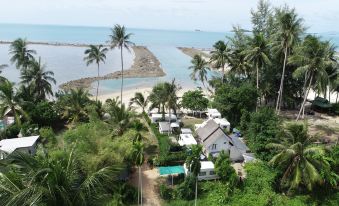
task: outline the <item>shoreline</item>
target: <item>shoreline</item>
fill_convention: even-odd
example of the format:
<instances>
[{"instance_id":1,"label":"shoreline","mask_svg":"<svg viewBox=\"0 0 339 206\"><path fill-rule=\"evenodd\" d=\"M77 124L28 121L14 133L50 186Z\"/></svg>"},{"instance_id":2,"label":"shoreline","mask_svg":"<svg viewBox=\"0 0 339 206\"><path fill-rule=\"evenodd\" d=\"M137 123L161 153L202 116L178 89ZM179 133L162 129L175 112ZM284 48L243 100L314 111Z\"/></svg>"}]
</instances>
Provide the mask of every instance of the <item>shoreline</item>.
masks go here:
<instances>
[{"instance_id":1,"label":"shoreline","mask_svg":"<svg viewBox=\"0 0 339 206\"><path fill-rule=\"evenodd\" d=\"M131 67L123 71L124 78L138 78L157 77L161 77L167 75L161 67L160 61L156 58L152 52L144 46L132 46L135 55L133 63ZM93 82L100 80L121 79L121 71L115 71L115 72L107 74L103 76L97 77L88 77L69 81L60 85L59 84L59 88L66 90L73 88L81 88L90 89Z\"/></svg>"},{"instance_id":2,"label":"shoreline","mask_svg":"<svg viewBox=\"0 0 339 206\"><path fill-rule=\"evenodd\" d=\"M57 46L74 47L87 47L91 45L102 45L106 47L110 47L109 46L108 44L95 44L77 43L72 43L54 42L31 41L27 41L27 44L30 45L35 45L52 46ZM14 41L6 41L0 40L0 45L5 45L10 44Z\"/></svg>"},{"instance_id":3,"label":"shoreline","mask_svg":"<svg viewBox=\"0 0 339 206\"><path fill-rule=\"evenodd\" d=\"M191 47L177 47L177 49L178 49L184 53L185 54L191 57L192 59L196 54L197 56L197 54L202 56L205 60L209 60L210 56L207 52L210 52L211 50L212 49L204 48L200 48L202 49Z\"/></svg>"}]
</instances>

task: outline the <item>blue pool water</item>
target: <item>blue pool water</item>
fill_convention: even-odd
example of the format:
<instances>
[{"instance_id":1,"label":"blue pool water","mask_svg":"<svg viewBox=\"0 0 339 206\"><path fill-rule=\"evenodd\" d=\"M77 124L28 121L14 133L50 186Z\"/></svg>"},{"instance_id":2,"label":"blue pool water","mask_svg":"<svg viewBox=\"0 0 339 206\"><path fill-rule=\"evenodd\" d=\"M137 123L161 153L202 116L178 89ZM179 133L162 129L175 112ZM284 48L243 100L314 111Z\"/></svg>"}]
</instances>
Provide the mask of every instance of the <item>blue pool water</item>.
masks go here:
<instances>
[{"instance_id":1,"label":"blue pool water","mask_svg":"<svg viewBox=\"0 0 339 206\"><path fill-rule=\"evenodd\" d=\"M164 175L179 174L184 174L185 172L184 167L182 166L169 166L165 167L158 167L159 172L161 176Z\"/></svg>"},{"instance_id":2,"label":"blue pool water","mask_svg":"<svg viewBox=\"0 0 339 206\"><path fill-rule=\"evenodd\" d=\"M133 35L131 41L139 45L147 46L159 60L163 69L166 73L166 77L154 78L134 78L125 80L125 88L136 88L140 86L151 86L160 81L170 81L174 78L182 87L197 85L189 77L190 72L188 68L190 65L190 58L177 49L178 46L188 47L209 48L217 41L232 35L230 32L206 32L184 31L174 31L141 29L128 29ZM30 41L73 43L104 44L108 39L110 33L110 29L105 27L62 26L40 25L0 24L0 40L11 41L19 37L26 38ZM48 70L54 71L56 80L58 85L68 81L84 77L92 76L96 76L96 69L95 64L87 67L83 60L83 56L84 48L70 47L62 47L35 45L29 46L36 50L46 64ZM8 64L11 66L3 71L3 75L12 81L19 82L19 73L9 61L10 57L8 53L9 45L0 45L0 64ZM120 69L119 51L115 50L108 53L107 60L105 64L101 66L101 74L103 75ZM106 93L119 90L120 84L120 80L106 80L101 82L101 93ZM320 33L319 36L323 36L323 39L331 40L334 44L339 45L339 33ZM131 66L133 59L133 55L127 52L124 53L126 69Z\"/></svg>"}]
</instances>

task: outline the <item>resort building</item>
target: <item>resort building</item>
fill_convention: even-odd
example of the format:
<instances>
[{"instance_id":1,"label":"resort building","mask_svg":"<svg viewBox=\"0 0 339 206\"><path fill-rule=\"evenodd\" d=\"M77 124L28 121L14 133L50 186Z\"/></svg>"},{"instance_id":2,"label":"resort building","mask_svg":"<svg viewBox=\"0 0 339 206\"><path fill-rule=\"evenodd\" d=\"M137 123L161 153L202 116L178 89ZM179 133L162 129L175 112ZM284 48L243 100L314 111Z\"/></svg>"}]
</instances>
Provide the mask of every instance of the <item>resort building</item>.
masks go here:
<instances>
[{"instance_id":1,"label":"resort building","mask_svg":"<svg viewBox=\"0 0 339 206\"><path fill-rule=\"evenodd\" d=\"M185 146L189 147L193 145L196 145L197 143L197 142L193 136L192 134L180 134L179 138L178 143L180 146Z\"/></svg>"},{"instance_id":2,"label":"resort building","mask_svg":"<svg viewBox=\"0 0 339 206\"><path fill-rule=\"evenodd\" d=\"M204 180L212 180L220 178L216 175L214 167L214 163L211 161L202 161L200 162L201 164L200 172L197 177L199 181ZM185 174L187 175L191 174L190 173L188 169L186 166L186 164L184 164Z\"/></svg>"},{"instance_id":3,"label":"resort building","mask_svg":"<svg viewBox=\"0 0 339 206\"><path fill-rule=\"evenodd\" d=\"M212 119L217 118L221 118L221 113L216 109L208 109L207 114L208 118Z\"/></svg>"},{"instance_id":4,"label":"resort building","mask_svg":"<svg viewBox=\"0 0 339 206\"><path fill-rule=\"evenodd\" d=\"M0 159L3 159L10 154L14 152L22 152L34 155L36 151L37 142L39 138L39 136L29 136L31 137L27 137L8 139L4 139L0 141Z\"/></svg>"},{"instance_id":5,"label":"resort building","mask_svg":"<svg viewBox=\"0 0 339 206\"><path fill-rule=\"evenodd\" d=\"M171 122L176 122L177 120L177 116L174 114L168 115L170 114L165 114L165 119L163 119L163 115L161 114L151 114L151 118L150 118L152 123L156 123L160 121L169 121L169 118L171 118Z\"/></svg>"},{"instance_id":6,"label":"resort building","mask_svg":"<svg viewBox=\"0 0 339 206\"><path fill-rule=\"evenodd\" d=\"M226 134L224 130L212 119L210 119L202 126L197 129L196 132L197 133L199 142L203 145L205 155L219 156L217 155L223 150L228 152L230 156L230 160L233 162L244 162L244 158L243 154L249 153L248 147L237 137L233 138Z\"/></svg>"}]
</instances>

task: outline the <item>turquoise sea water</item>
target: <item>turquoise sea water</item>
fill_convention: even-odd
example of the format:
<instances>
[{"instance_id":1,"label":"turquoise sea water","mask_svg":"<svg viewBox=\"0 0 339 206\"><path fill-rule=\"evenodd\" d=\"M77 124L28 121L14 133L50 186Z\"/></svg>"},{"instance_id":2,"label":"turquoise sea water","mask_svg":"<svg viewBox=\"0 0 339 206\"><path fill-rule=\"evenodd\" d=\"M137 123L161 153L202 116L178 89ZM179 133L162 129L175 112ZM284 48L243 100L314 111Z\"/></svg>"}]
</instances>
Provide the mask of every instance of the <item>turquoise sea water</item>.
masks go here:
<instances>
[{"instance_id":1,"label":"turquoise sea water","mask_svg":"<svg viewBox=\"0 0 339 206\"><path fill-rule=\"evenodd\" d=\"M125 88L136 88L140 86L151 86L160 81L171 81L174 77L181 86L192 86L196 84L189 78L190 71L187 69L190 65L190 58L177 49L178 46L188 47L209 48L218 40L223 39L228 35L233 35L229 32L221 33L212 32L178 31L152 30L145 29L130 29L127 31L134 34L131 40L138 45L143 45L148 47L159 60L167 75L160 78L138 78L126 79L125 84ZM0 40L11 41L19 37L26 38L30 41L74 43L98 44L100 43L104 44L108 39L110 32L110 28L100 27L62 26L38 25L0 24ZM96 76L96 69L94 65L87 67L83 61L83 54L84 48L70 47L62 47L35 45L31 45L31 48L35 49L42 58L42 61L46 63L48 70L54 71L56 80L58 85L65 82L83 77L92 76ZM101 66L101 75L103 75L120 69L119 52L113 49L109 54L105 65ZM101 93L106 93L119 90L120 80L106 80L101 82ZM15 82L19 81L19 73L12 64L9 68L5 69L3 75ZM0 45L0 63L10 64L8 52L8 45ZM339 44L339 33L324 33L320 35L325 39L329 39L338 46ZM127 52L125 54L126 69L132 64L133 55Z\"/></svg>"}]
</instances>

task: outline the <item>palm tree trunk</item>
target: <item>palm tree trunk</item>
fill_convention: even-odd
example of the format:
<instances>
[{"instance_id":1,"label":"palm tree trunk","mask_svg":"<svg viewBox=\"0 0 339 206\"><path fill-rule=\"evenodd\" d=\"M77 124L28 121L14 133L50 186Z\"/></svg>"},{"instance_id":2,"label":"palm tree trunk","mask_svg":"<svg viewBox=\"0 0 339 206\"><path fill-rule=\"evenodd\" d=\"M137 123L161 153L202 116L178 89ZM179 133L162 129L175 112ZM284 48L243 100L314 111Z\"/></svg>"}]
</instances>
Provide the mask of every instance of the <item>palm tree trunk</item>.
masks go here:
<instances>
[{"instance_id":1,"label":"palm tree trunk","mask_svg":"<svg viewBox=\"0 0 339 206\"><path fill-rule=\"evenodd\" d=\"M97 73L98 77L97 75L98 80L97 78L97 84L96 97L96 102L98 98L99 84L100 70L99 71L100 67L99 69L99 63L97 63L97 67L98 75Z\"/></svg>"},{"instance_id":2,"label":"palm tree trunk","mask_svg":"<svg viewBox=\"0 0 339 206\"><path fill-rule=\"evenodd\" d=\"M338 100L339 92L337 92L336 101L337 104L338 102Z\"/></svg>"},{"instance_id":3,"label":"palm tree trunk","mask_svg":"<svg viewBox=\"0 0 339 206\"><path fill-rule=\"evenodd\" d=\"M197 205L197 187L198 177L196 177L196 181L195 190L195 206Z\"/></svg>"},{"instance_id":4,"label":"palm tree trunk","mask_svg":"<svg viewBox=\"0 0 339 206\"><path fill-rule=\"evenodd\" d=\"M278 94L278 97L276 105L276 111L279 115L281 106L282 101L283 87L285 71L286 67L287 59L287 52L288 48L286 45L284 53L284 58L283 69L281 79L280 86Z\"/></svg>"},{"instance_id":5,"label":"palm tree trunk","mask_svg":"<svg viewBox=\"0 0 339 206\"><path fill-rule=\"evenodd\" d=\"M139 176L141 176L140 181L140 198L141 206L143 205L143 200L142 187L143 187L142 184L142 174ZM141 172L141 166L143 165L139 166L140 170L140 174Z\"/></svg>"},{"instance_id":6,"label":"palm tree trunk","mask_svg":"<svg viewBox=\"0 0 339 206\"><path fill-rule=\"evenodd\" d=\"M171 109L169 106L169 127L168 136L170 136L171 128Z\"/></svg>"},{"instance_id":7,"label":"palm tree trunk","mask_svg":"<svg viewBox=\"0 0 339 206\"><path fill-rule=\"evenodd\" d=\"M257 77L256 82L256 86L258 93L259 91L259 66L257 63L256 68L256 79ZM260 102L259 98L257 99L256 112L258 109L258 105L259 107Z\"/></svg>"},{"instance_id":8,"label":"palm tree trunk","mask_svg":"<svg viewBox=\"0 0 339 206\"><path fill-rule=\"evenodd\" d=\"M305 73L304 83L303 88L303 94L305 94L306 92L307 87L306 89L307 84L308 72L307 70ZM303 114L304 117L305 109L304 107L302 112Z\"/></svg>"},{"instance_id":9,"label":"palm tree trunk","mask_svg":"<svg viewBox=\"0 0 339 206\"><path fill-rule=\"evenodd\" d=\"M140 202L140 173L141 175L140 171L140 167L138 167L139 173L138 187L138 206Z\"/></svg>"},{"instance_id":10,"label":"palm tree trunk","mask_svg":"<svg viewBox=\"0 0 339 206\"><path fill-rule=\"evenodd\" d=\"M310 90L313 78L312 72L310 75L311 76L310 81L308 86L307 91L304 95L304 99L299 112L296 120L297 121L299 120L302 110L304 109L308 94Z\"/></svg>"},{"instance_id":11,"label":"palm tree trunk","mask_svg":"<svg viewBox=\"0 0 339 206\"><path fill-rule=\"evenodd\" d=\"M123 64L123 48L121 45L120 49L121 53L121 97L120 95L121 106L122 108L123 98L122 100L123 92L123 87L124 79L124 75L123 71L124 73Z\"/></svg>"}]
</instances>

